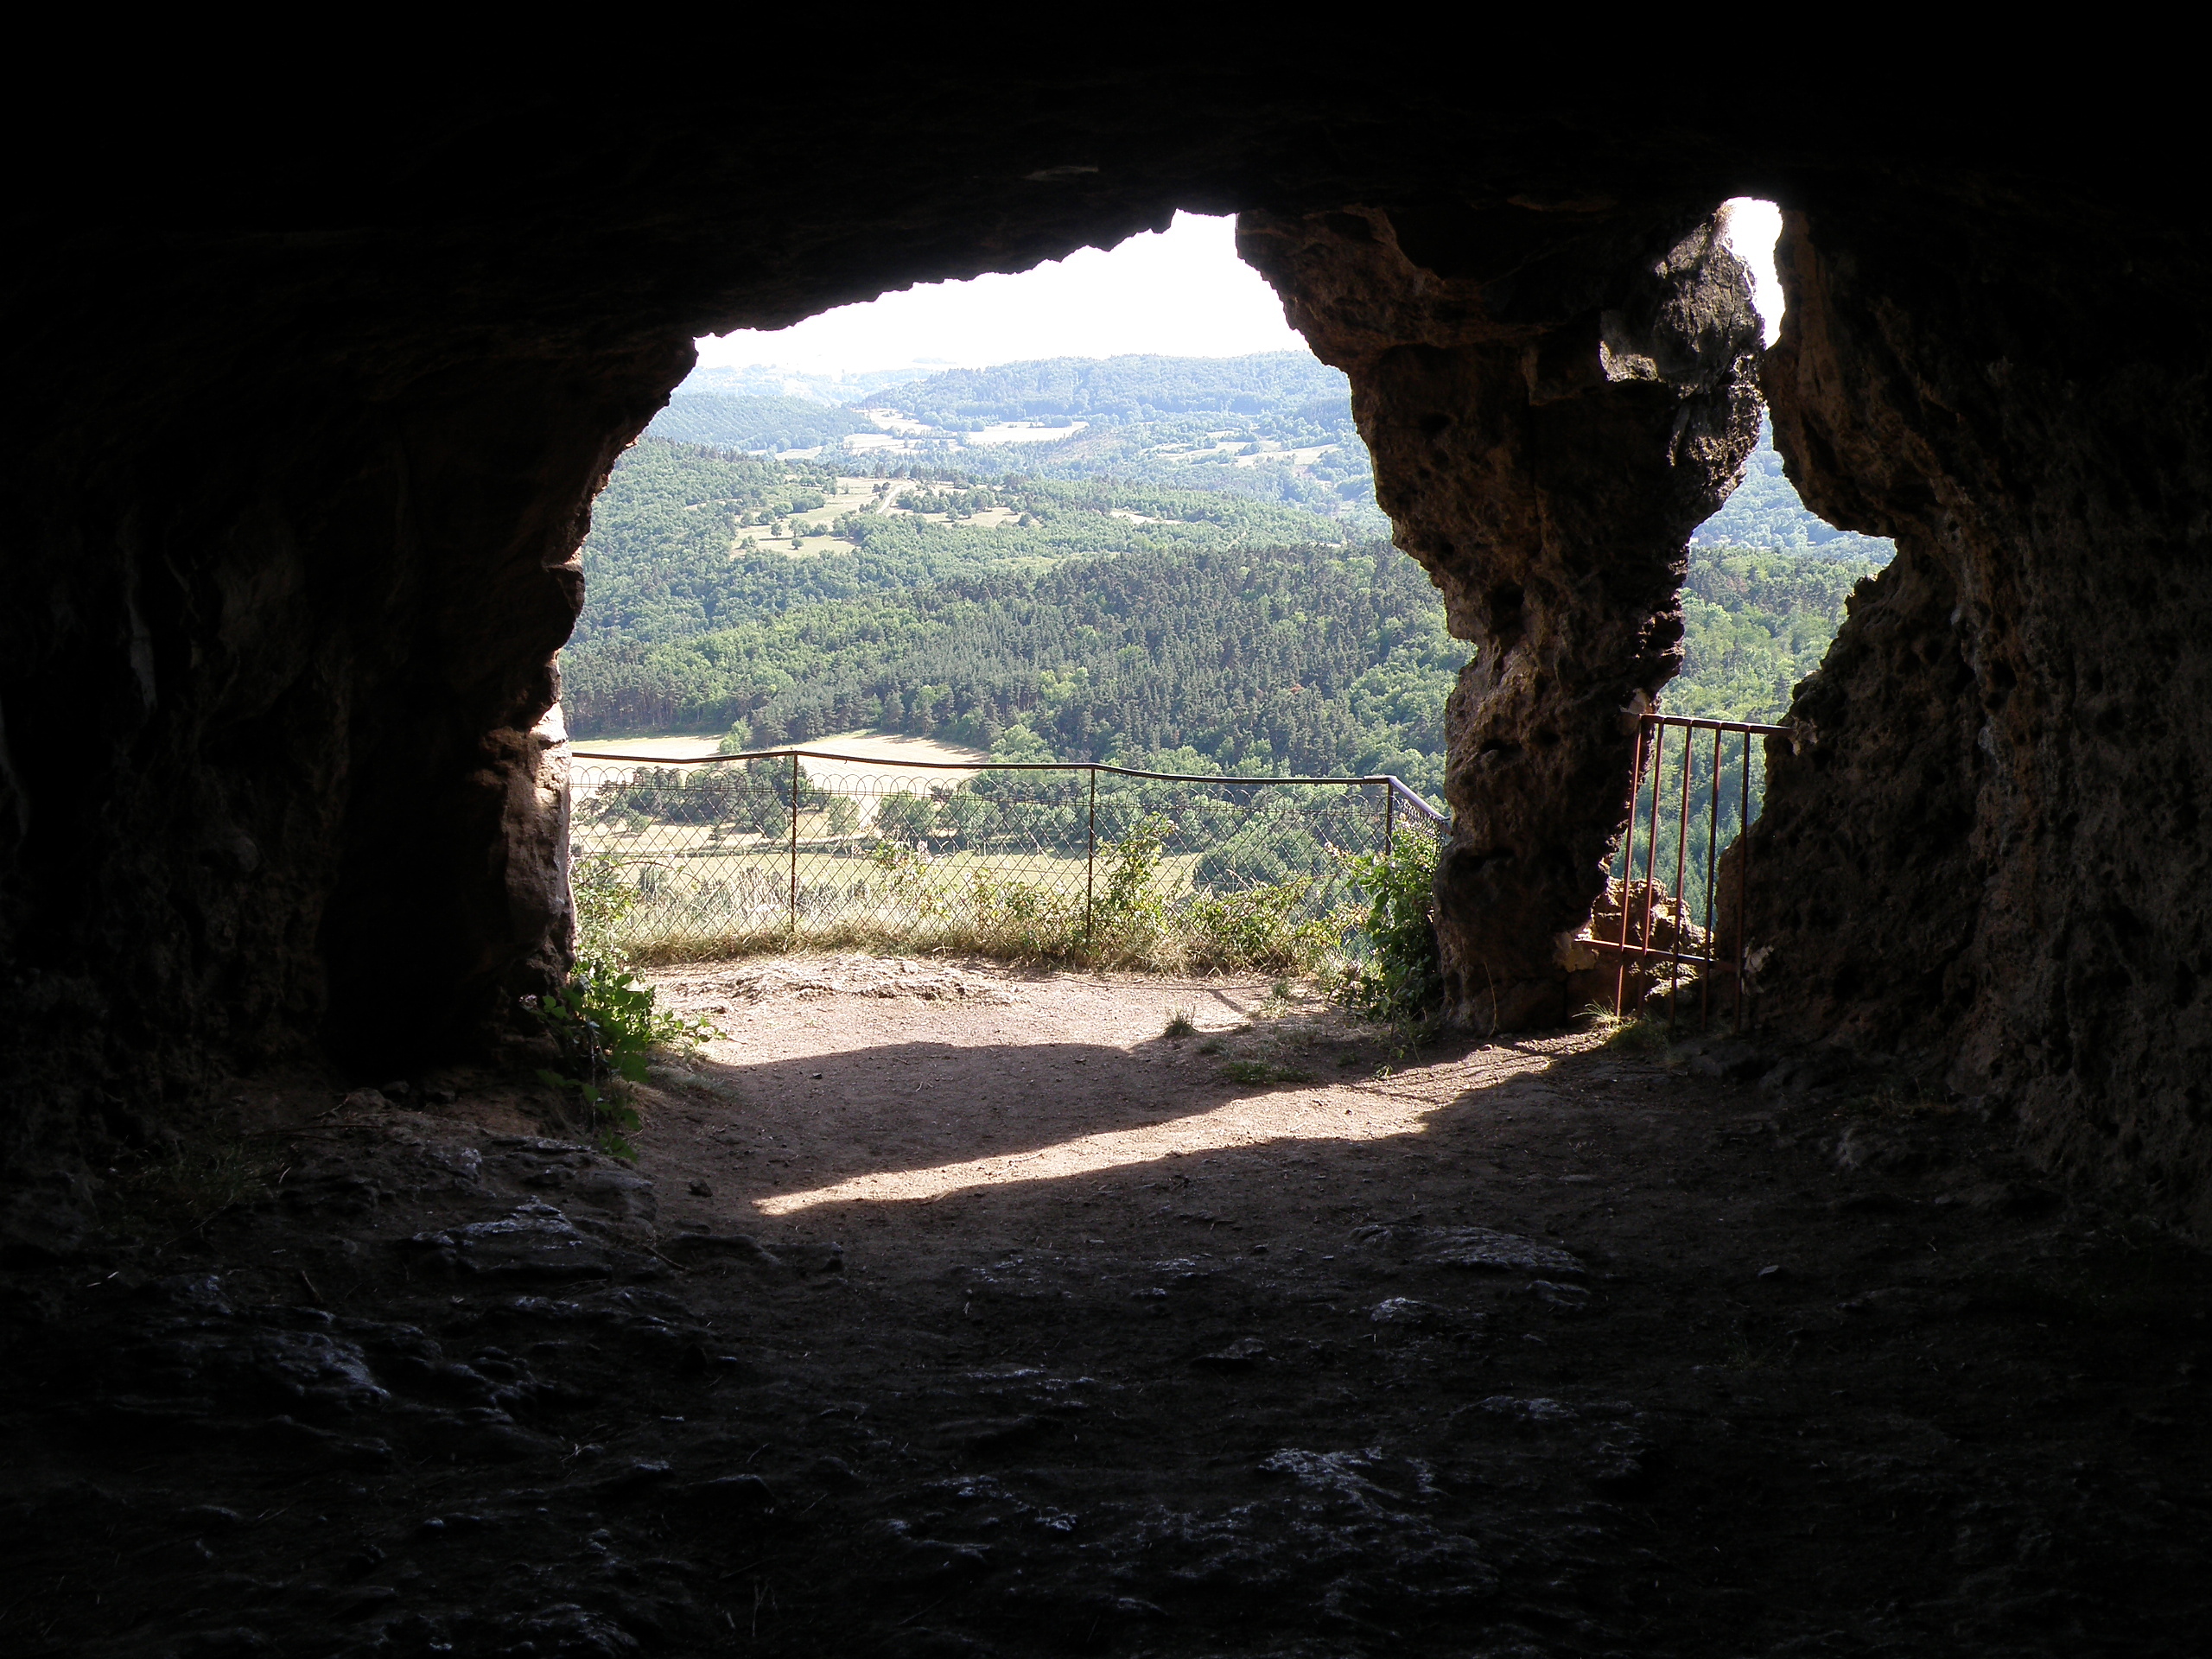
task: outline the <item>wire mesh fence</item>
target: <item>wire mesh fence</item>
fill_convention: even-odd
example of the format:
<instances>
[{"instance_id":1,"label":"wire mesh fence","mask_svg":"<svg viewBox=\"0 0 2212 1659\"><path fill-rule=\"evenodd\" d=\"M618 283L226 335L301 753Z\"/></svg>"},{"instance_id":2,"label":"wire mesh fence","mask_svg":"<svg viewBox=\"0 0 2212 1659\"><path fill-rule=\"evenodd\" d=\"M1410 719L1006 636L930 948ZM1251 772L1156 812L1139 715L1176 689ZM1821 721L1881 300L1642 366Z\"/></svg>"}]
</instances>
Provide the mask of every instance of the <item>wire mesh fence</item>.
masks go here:
<instances>
[{"instance_id":1,"label":"wire mesh fence","mask_svg":"<svg viewBox=\"0 0 2212 1659\"><path fill-rule=\"evenodd\" d=\"M1125 958L1159 965L1297 967L1351 902L1351 857L1388 851L1400 835L1440 833L1444 817L1395 778L1237 778L1150 773L1108 766L865 760L802 749L690 761L648 762L579 750L572 759L572 866L579 904L628 955L651 961L758 950L874 943L974 949L1016 957Z\"/></svg>"}]
</instances>

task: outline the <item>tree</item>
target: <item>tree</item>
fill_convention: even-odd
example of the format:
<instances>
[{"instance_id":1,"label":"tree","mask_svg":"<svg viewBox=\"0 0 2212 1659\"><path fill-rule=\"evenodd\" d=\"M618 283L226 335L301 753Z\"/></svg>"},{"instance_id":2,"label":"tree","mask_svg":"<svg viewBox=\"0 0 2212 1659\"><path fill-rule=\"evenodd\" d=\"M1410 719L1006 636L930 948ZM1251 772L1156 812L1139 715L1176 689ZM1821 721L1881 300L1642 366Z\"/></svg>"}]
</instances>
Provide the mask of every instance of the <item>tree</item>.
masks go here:
<instances>
[{"instance_id":1,"label":"tree","mask_svg":"<svg viewBox=\"0 0 2212 1659\"><path fill-rule=\"evenodd\" d=\"M909 842L925 840L935 831L937 809L925 795L902 791L886 797L878 807L874 827L879 836L886 839Z\"/></svg>"}]
</instances>

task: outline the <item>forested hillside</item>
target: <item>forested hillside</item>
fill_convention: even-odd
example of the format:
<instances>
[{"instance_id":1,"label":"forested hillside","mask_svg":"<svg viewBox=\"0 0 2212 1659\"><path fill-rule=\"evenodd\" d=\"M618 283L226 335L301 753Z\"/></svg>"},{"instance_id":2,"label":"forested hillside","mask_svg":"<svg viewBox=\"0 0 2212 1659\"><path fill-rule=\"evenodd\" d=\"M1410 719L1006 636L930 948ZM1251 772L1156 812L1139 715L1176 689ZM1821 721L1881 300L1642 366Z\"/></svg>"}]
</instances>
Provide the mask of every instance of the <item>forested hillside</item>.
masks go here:
<instances>
[{"instance_id":1,"label":"forested hillside","mask_svg":"<svg viewBox=\"0 0 2212 1659\"><path fill-rule=\"evenodd\" d=\"M1010 572L789 614L600 658L589 690L571 679L571 700L585 696L594 725L698 730L736 727L753 747L804 742L825 734L868 726L946 738L1019 759L1109 759L1201 771L1395 772L1432 791L1440 784L1441 706L1467 650L1446 634L1433 590L1414 562L1378 543L1357 548L1173 550L1073 562L1037 576Z\"/></svg>"},{"instance_id":2,"label":"forested hillside","mask_svg":"<svg viewBox=\"0 0 2212 1659\"><path fill-rule=\"evenodd\" d=\"M1845 604L1856 584L1881 568L1878 561L1784 551L1694 546L1682 600L1686 632L1684 670L1662 692L1663 708L1669 713L1722 720L1775 721L1788 708L1795 685L1818 665L1845 614Z\"/></svg>"},{"instance_id":3,"label":"forested hillside","mask_svg":"<svg viewBox=\"0 0 2212 1659\"><path fill-rule=\"evenodd\" d=\"M573 721L588 732L599 722L593 667L607 651L634 649L830 600L848 600L1006 568L1033 569L1063 560L1103 554L1218 547L1261 547L1319 540L1342 543L1341 525L1299 511L1224 493L1013 478L992 485L956 476L936 480L844 474L815 463L760 460L646 437L623 455L594 507L594 527L582 550L589 599L564 659Z\"/></svg>"},{"instance_id":4,"label":"forested hillside","mask_svg":"<svg viewBox=\"0 0 2212 1659\"><path fill-rule=\"evenodd\" d=\"M1772 445L1770 423L1763 421L1758 445L1749 459L1745 478L1724 506L1694 533L1693 543L1699 546L1783 550L1827 558L1885 563L1895 550L1890 541L1834 528L1807 510L1785 476L1782 459Z\"/></svg>"},{"instance_id":5,"label":"forested hillside","mask_svg":"<svg viewBox=\"0 0 2212 1659\"><path fill-rule=\"evenodd\" d=\"M816 448L835 442L853 433L875 430L873 422L855 411L788 396L732 396L678 393L651 424L655 437L741 451L780 452Z\"/></svg>"}]
</instances>

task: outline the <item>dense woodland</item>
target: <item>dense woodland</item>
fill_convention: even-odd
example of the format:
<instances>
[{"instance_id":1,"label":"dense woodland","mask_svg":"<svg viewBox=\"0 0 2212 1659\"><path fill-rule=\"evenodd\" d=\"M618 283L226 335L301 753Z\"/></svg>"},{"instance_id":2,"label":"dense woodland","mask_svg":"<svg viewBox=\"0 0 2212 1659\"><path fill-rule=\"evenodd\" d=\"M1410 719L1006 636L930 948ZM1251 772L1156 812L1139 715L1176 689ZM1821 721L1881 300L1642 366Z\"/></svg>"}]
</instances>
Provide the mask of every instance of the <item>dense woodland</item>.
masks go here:
<instances>
[{"instance_id":1,"label":"dense woodland","mask_svg":"<svg viewBox=\"0 0 2212 1659\"><path fill-rule=\"evenodd\" d=\"M1319 772L1394 771L1432 791L1440 781L1442 703L1466 650L1446 634L1433 593L1416 565L1378 543L1359 547L1141 552L1069 562L1039 575L1009 572L790 613L652 647L607 676L606 723L631 729L741 728L752 747L804 742L831 732L876 726L984 747L1012 759L1108 759L1173 770Z\"/></svg>"},{"instance_id":2,"label":"dense woodland","mask_svg":"<svg viewBox=\"0 0 2212 1659\"><path fill-rule=\"evenodd\" d=\"M874 423L855 411L788 396L728 396L677 393L652 424L656 437L745 452L760 451L778 453L835 444L850 434L874 430Z\"/></svg>"},{"instance_id":3,"label":"dense woodland","mask_svg":"<svg viewBox=\"0 0 2212 1659\"><path fill-rule=\"evenodd\" d=\"M1336 372L1287 353L1257 359L1061 360L947 373L859 398L947 433L1013 420L1089 423L1066 443L872 461L829 447L817 457L749 455L651 436L626 454L598 503L584 557L591 601L563 661L570 727L584 738L676 731L728 734L731 747L799 743L861 727L931 735L1020 759L1105 760L1194 772L1395 772L1433 797L1442 782L1442 705L1468 648L1446 633L1440 601L1413 562L1358 530L1343 497L1299 460L1334 442L1364 466ZM1745 487L1693 543L1684 595L1687 666L1664 696L1670 713L1775 718L1827 646L1853 587L1888 557L1887 543L1834 531L1803 511L1764 440ZM720 392L677 399L664 423L751 418L756 435L830 434L861 416L798 397ZM1255 448L1294 488L1268 496L1235 461ZM1231 442L1207 423L1234 417L1243 436ZM1304 489L1320 511L1283 499Z\"/></svg>"}]
</instances>

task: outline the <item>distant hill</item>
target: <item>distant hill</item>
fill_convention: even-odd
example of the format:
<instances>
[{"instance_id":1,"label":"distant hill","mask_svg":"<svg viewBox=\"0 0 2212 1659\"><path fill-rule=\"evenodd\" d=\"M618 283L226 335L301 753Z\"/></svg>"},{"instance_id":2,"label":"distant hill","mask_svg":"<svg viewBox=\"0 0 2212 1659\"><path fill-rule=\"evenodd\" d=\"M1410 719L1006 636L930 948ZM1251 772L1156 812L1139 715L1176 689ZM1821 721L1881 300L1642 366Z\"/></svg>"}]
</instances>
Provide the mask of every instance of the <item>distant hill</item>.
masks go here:
<instances>
[{"instance_id":1,"label":"distant hill","mask_svg":"<svg viewBox=\"0 0 2212 1659\"><path fill-rule=\"evenodd\" d=\"M677 396L702 395L735 397L775 396L791 397L824 404L844 405L887 386L923 379L934 371L926 365L873 371L820 372L774 365L754 365L738 367L697 367L676 390Z\"/></svg>"},{"instance_id":2,"label":"distant hill","mask_svg":"<svg viewBox=\"0 0 2212 1659\"><path fill-rule=\"evenodd\" d=\"M834 443L849 434L874 429L873 422L852 410L798 397L688 393L680 391L646 429L651 435L672 441L708 445L736 451L779 453Z\"/></svg>"},{"instance_id":3,"label":"distant hill","mask_svg":"<svg viewBox=\"0 0 2212 1659\"><path fill-rule=\"evenodd\" d=\"M1758 446L1750 458L1745 480L1723 507L1695 531L1691 540L1695 546L1783 550L1826 558L1886 563L1895 551L1891 541L1835 529L1806 509L1785 476L1781 458L1772 445L1770 423L1763 420Z\"/></svg>"},{"instance_id":4,"label":"distant hill","mask_svg":"<svg viewBox=\"0 0 2212 1659\"><path fill-rule=\"evenodd\" d=\"M1017 362L980 370L954 370L870 394L864 402L951 432L993 423L1068 418L1094 423L1152 423L1171 416L1218 415L1240 425L1255 420L1290 421L1304 433L1325 442L1355 441L1346 377L1305 353L1285 352L1224 359L1130 355L1102 359L1066 358Z\"/></svg>"},{"instance_id":5,"label":"distant hill","mask_svg":"<svg viewBox=\"0 0 2212 1659\"><path fill-rule=\"evenodd\" d=\"M1009 475L1070 481L1110 479L1129 485L1239 494L1332 518L1356 537L1389 536L1390 525L1375 505L1370 462L1353 423L1346 377L1304 353L1283 352L1222 359L1135 355L1103 359L1055 358L919 375L912 367L826 378L763 366L696 371L649 429L656 436L751 452L816 451L823 465L874 467L918 462L981 478ZM1691 539L1699 547L1771 548L1852 561L1887 562L1891 543L1827 525L1797 499L1764 424L1742 487ZM992 442L977 435L1017 423L1066 433L1022 443ZM833 390L844 406L827 407Z\"/></svg>"},{"instance_id":6,"label":"distant hill","mask_svg":"<svg viewBox=\"0 0 2212 1659\"><path fill-rule=\"evenodd\" d=\"M578 734L683 728L700 720L723 721L728 711L697 692L680 657L656 657L658 647L797 611L1009 571L1032 573L1100 555L1344 545L1344 529L1336 520L1229 492L1164 489L1094 480L841 477L836 467L809 461L760 459L647 436L624 454L594 507L594 526L582 550L588 602L563 657L569 721Z\"/></svg>"}]
</instances>

